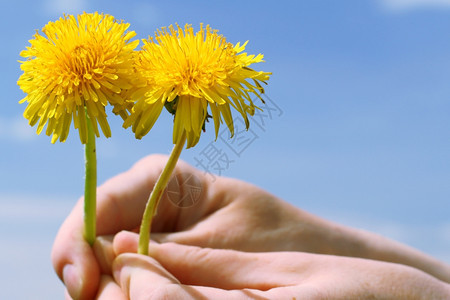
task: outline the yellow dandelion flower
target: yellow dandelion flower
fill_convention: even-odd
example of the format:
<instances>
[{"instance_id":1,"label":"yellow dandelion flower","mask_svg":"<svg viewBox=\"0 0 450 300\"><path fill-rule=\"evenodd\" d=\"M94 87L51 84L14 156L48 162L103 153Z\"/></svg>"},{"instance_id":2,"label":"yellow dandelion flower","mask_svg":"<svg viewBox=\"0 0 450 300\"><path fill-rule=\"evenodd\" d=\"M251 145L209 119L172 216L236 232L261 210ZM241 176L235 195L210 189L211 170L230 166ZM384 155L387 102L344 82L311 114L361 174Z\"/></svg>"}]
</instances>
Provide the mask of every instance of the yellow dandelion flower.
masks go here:
<instances>
[{"instance_id":1,"label":"yellow dandelion flower","mask_svg":"<svg viewBox=\"0 0 450 300\"><path fill-rule=\"evenodd\" d=\"M18 85L28 95L19 103L28 102L23 116L28 119L31 126L37 124L37 131L39 135L47 123L46 135L52 135L52 144L58 140L64 142L68 136L69 128L73 118L75 127L79 132L81 142L85 144L87 140L87 125L86 112L93 126L95 134L99 137L98 124L106 138L111 136L109 125L106 119L105 106L109 103L114 106L113 112L127 118L127 109L131 109L131 103L126 102L123 96L124 92L132 87L132 81L134 77L133 67L134 53L139 41L129 41L136 35L134 31L127 31L129 24L117 21L113 16L96 13L91 14L85 13L77 16L67 15L54 22L50 22L42 28L43 35L36 32L34 39L30 40L30 46L20 54L26 61L21 62L21 68L23 72L18 81Z\"/></svg>"},{"instance_id":2,"label":"yellow dandelion flower","mask_svg":"<svg viewBox=\"0 0 450 300\"><path fill-rule=\"evenodd\" d=\"M125 128L131 126L137 138L141 138L149 132L165 105L171 111L175 113L173 136L173 143L177 142L185 131L187 138L187 148L197 145L206 118L209 116L208 105L214 122L216 137L221 124L224 120L233 136L234 130L231 108L235 109L242 115L248 128L248 114L253 115L256 107L251 98L252 93L258 96L264 91L260 83L268 80L271 73L255 71L247 66L256 63L263 62L263 54L249 55L243 52L247 43L233 45L215 30L211 29L209 25L204 28L202 24L199 30L195 35L191 25L186 25L184 30L177 25L176 29L172 26L157 31L154 37L144 40L144 46L136 57L135 67L137 72L143 79L145 83L135 90L131 97L137 100L130 115L124 124Z\"/></svg>"}]
</instances>

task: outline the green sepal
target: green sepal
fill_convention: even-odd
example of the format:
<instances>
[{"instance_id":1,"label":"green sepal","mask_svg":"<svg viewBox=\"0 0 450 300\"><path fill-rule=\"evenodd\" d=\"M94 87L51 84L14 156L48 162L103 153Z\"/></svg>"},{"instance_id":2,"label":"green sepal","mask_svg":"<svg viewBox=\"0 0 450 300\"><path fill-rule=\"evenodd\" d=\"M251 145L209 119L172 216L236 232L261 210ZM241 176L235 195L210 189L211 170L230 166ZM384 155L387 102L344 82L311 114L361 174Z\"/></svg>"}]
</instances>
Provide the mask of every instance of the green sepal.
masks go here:
<instances>
[{"instance_id":1,"label":"green sepal","mask_svg":"<svg viewBox=\"0 0 450 300\"><path fill-rule=\"evenodd\" d=\"M164 105L168 112L172 114L173 115L175 115L177 107L179 97L177 95L173 100L169 102L167 100Z\"/></svg>"}]
</instances>

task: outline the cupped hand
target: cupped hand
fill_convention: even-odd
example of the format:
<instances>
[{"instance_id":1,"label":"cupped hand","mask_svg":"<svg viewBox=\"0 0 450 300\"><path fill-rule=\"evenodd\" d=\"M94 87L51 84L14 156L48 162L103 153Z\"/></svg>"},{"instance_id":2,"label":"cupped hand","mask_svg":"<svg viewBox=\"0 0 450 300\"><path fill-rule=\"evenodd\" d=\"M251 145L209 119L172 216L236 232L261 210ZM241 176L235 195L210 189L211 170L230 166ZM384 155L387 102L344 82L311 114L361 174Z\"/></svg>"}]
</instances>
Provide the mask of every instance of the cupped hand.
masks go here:
<instances>
[{"instance_id":1,"label":"cupped hand","mask_svg":"<svg viewBox=\"0 0 450 300\"><path fill-rule=\"evenodd\" d=\"M152 231L160 233L151 236L163 241L174 241L194 245L221 248L229 248L250 251L264 251L301 248L314 248L316 245L299 245L294 227L300 227L300 218L299 211L287 203L252 185L236 180L219 177L212 181L211 176L180 161L173 173L181 187L184 181L194 176L197 186L201 191L200 197L194 207L182 208L173 204L177 199L168 200L167 193L163 195L156 216L153 221ZM135 230L140 224L144 207L153 186L167 160L167 156L153 155L138 162L130 170L111 179L97 189L97 235L111 235L123 230ZM52 252L52 259L56 272L64 282L71 296L77 299L92 299L96 293L100 278L101 270L96 258L90 246L84 241L82 233L83 203L81 198L58 232ZM182 198L188 191L180 188L178 197ZM304 232L310 232L305 228Z\"/></svg>"},{"instance_id":2,"label":"cupped hand","mask_svg":"<svg viewBox=\"0 0 450 300\"><path fill-rule=\"evenodd\" d=\"M150 257L126 252L136 252L138 239L135 233L124 232L118 234L114 241L114 250L120 255L115 259L112 267L114 278L126 296L131 300L148 299L331 299L448 299L450 295L450 285L416 269L402 265L358 258L295 252L276 252L254 253L180 245L175 243L150 244Z\"/></svg>"},{"instance_id":3,"label":"cupped hand","mask_svg":"<svg viewBox=\"0 0 450 300\"><path fill-rule=\"evenodd\" d=\"M371 258L408 264L424 270L435 276L450 281L450 272L448 266L408 247L373 234L339 225L319 218L293 206L263 190L248 183L229 178L217 177L213 181L211 176L180 161L174 171L175 181L180 188L170 195L170 202L166 192L163 196L152 224L152 238L162 242L173 242L202 247L231 249L250 252L273 251L299 251ZM153 186L167 160L167 156L153 155L145 158L134 165L130 170L111 179L97 189L97 235L113 235L123 230L135 230L139 227L146 202ZM92 299L97 292L100 282L102 271L91 247L84 241L82 232L83 222L83 212L81 198L61 227L56 238L52 253L52 260L57 274L64 282L71 296L76 299ZM184 183L194 178L199 195L196 204L190 207L180 207L174 204L191 192Z\"/></svg>"}]
</instances>

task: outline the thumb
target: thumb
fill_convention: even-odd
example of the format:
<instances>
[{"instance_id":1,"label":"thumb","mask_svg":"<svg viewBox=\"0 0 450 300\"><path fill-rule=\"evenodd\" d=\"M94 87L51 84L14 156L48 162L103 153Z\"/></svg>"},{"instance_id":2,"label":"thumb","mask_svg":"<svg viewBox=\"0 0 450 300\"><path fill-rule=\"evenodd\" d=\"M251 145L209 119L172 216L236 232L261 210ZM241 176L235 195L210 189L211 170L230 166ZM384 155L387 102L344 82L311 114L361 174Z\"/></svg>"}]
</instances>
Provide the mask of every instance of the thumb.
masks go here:
<instances>
[{"instance_id":1,"label":"thumb","mask_svg":"<svg viewBox=\"0 0 450 300\"><path fill-rule=\"evenodd\" d=\"M151 299L166 299L168 296L172 298L183 290L178 291L172 287L177 286L180 282L167 271L156 261L152 257L137 254L127 253L118 255L113 263L113 275L115 280L119 285L124 293L130 300Z\"/></svg>"}]
</instances>

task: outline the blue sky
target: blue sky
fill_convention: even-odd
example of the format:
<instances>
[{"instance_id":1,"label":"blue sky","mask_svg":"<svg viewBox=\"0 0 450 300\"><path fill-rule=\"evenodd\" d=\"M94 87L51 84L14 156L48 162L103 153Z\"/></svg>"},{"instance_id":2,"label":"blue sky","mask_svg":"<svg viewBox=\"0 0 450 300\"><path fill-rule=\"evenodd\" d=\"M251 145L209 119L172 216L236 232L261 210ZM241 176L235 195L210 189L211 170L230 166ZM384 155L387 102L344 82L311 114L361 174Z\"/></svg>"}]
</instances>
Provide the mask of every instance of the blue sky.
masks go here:
<instances>
[{"instance_id":1,"label":"blue sky","mask_svg":"<svg viewBox=\"0 0 450 300\"><path fill-rule=\"evenodd\" d=\"M255 68L274 73L266 90L273 114L262 119L255 118L248 136L254 139L244 148L234 153L230 141L220 139L213 145L232 161L221 171L223 175L240 178L261 186L301 208L342 223L375 231L411 245L448 262L450 250L450 68L450 0L362 0L258 1L106 1L68 0L24 1L18 0L1 3L3 15L0 22L5 33L0 51L2 59L0 87L4 94L0 114L0 245L0 266L13 274L1 273L0 299L59 299L62 288L52 270L49 257L52 241L60 224L83 190L83 149L73 129L66 143L52 145L47 135L37 136L21 116L25 106L17 104L24 96L15 82L20 75L19 56L36 30L65 13L102 11L129 22L140 38L145 38L163 25L192 23L195 28L202 22L217 28L232 43L249 40L247 52L265 54L266 62ZM98 140L99 182L127 169L137 160L150 153L168 153L171 148L172 123L169 117L162 117L150 134L140 141L136 141L130 131L122 129L119 118L110 117L113 138ZM197 146L182 153L182 158L195 165L214 138L210 126Z\"/></svg>"}]
</instances>

